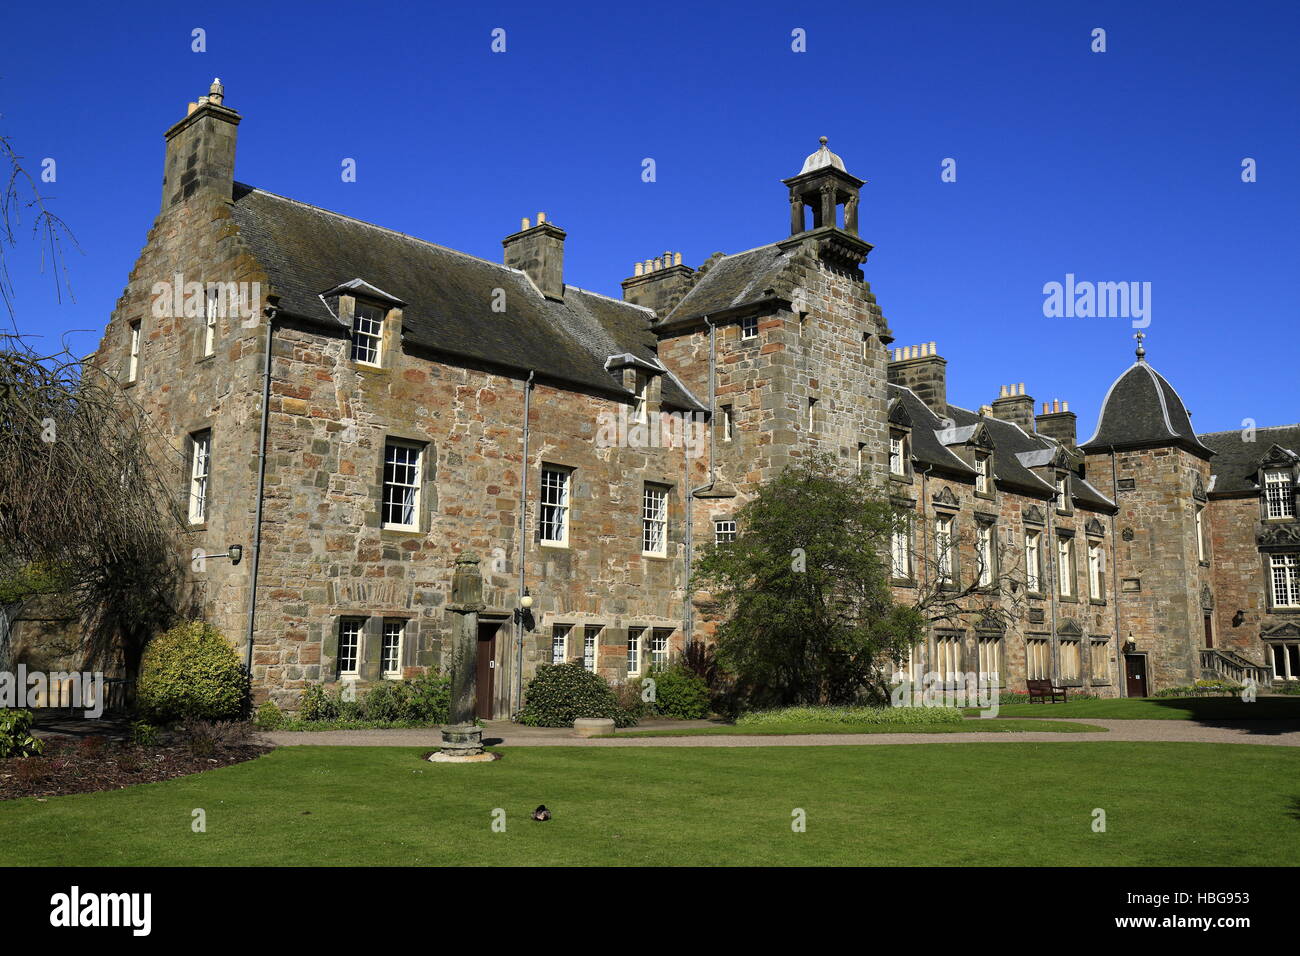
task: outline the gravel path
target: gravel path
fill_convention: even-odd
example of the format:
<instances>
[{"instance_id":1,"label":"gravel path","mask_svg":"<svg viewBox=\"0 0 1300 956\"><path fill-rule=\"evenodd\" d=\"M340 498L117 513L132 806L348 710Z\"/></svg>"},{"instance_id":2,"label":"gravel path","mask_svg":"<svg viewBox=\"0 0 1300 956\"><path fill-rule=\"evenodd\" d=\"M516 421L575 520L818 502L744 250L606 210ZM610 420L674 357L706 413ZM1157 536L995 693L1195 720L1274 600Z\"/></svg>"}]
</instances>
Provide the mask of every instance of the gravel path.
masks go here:
<instances>
[{"instance_id":1,"label":"gravel path","mask_svg":"<svg viewBox=\"0 0 1300 956\"><path fill-rule=\"evenodd\" d=\"M500 721L491 722L484 728L484 742L502 746L620 747L745 747L885 745L902 744L1130 741L1228 743L1300 747L1300 727L1293 721L1259 721L1220 723L1202 723L1180 720L1129 720L1044 718L1107 727L1107 733L1001 732L975 732L963 734L814 734L771 736L729 735L670 737L630 737L602 739L579 738L565 728L527 728ZM265 733L260 736L277 745L364 746L439 746L440 738L437 729L416 729ZM663 724L675 728L713 726L708 721L684 721ZM637 730L656 729L654 724L642 724Z\"/></svg>"}]
</instances>

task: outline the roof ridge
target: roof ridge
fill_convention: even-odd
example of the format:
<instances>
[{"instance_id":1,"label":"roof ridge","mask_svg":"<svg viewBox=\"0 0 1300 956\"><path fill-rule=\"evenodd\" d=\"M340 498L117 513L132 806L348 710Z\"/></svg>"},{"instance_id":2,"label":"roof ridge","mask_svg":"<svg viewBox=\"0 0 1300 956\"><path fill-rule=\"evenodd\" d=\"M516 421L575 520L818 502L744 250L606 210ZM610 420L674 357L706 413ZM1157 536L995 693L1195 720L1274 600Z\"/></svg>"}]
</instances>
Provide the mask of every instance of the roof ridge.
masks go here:
<instances>
[{"instance_id":1,"label":"roof ridge","mask_svg":"<svg viewBox=\"0 0 1300 956\"><path fill-rule=\"evenodd\" d=\"M1223 430L1210 432L1198 433L1198 437L1206 437L1222 435L1231 435L1238 434L1247 429L1237 428ZM1279 429L1289 429L1300 428L1300 423L1293 424L1266 426L1254 426L1255 432Z\"/></svg>"},{"instance_id":2,"label":"roof ridge","mask_svg":"<svg viewBox=\"0 0 1300 956\"><path fill-rule=\"evenodd\" d=\"M251 191L300 206L308 209L371 228L490 266L505 271L521 274L526 274L519 270L501 263L468 253L365 220L276 193L245 183L235 182L235 186L243 186Z\"/></svg>"},{"instance_id":3,"label":"roof ridge","mask_svg":"<svg viewBox=\"0 0 1300 956\"><path fill-rule=\"evenodd\" d=\"M594 291L566 283L565 288L581 293L601 298L611 302L631 308L651 313L656 314L654 310L648 307L633 303Z\"/></svg>"}]
</instances>

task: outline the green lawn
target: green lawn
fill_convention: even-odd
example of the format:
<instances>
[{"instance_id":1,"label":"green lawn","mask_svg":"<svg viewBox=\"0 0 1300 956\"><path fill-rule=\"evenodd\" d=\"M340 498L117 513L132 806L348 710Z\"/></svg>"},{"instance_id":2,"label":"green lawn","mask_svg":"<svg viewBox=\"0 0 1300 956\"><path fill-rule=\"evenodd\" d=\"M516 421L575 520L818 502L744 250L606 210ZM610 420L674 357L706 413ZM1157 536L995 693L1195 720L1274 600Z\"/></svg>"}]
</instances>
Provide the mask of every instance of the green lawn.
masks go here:
<instances>
[{"instance_id":1,"label":"green lawn","mask_svg":"<svg viewBox=\"0 0 1300 956\"><path fill-rule=\"evenodd\" d=\"M1107 732L1105 727L1080 723L1017 719L981 719L964 721L959 724L918 724L842 723L797 721L751 724L721 724L713 727L632 731L618 731L613 737L667 737L711 735L737 736L762 735L848 734L913 733L936 734L957 734L981 732L1054 732L1067 733L1090 732Z\"/></svg>"},{"instance_id":2,"label":"green lawn","mask_svg":"<svg viewBox=\"0 0 1300 956\"><path fill-rule=\"evenodd\" d=\"M105 793L0 803L0 863L7 865L619 864L884 865L1294 865L1300 858L1300 749L1268 746L1063 741L1058 743L946 743L873 747L689 748L509 748L497 763L436 766L420 760L418 748L284 747L259 760L167 782ZM527 815L540 802L554 810L554 820L535 824ZM191 833L191 811L206 810L207 833ZM1094 807L1107 811L1107 833L1091 831ZM791 832L792 809L806 810L807 832ZM491 830L493 808L507 811L507 832Z\"/></svg>"},{"instance_id":3,"label":"green lawn","mask_svg":"<svg viewBox=\"0 0 1300 956\"><path fill-rule=\"evenodd\" d=\"M999 717L1054 717L1116 719L1165 719L1210 721L1271 719L1300 721L1300 697L1260 697L1253 703L1245 703L1237 697L1205 697L1201 698L1125 698L1073 700L1056 704L1032 703L1003 704L999 708ZM978 714L978 709L965 709L967 715Z\"/></svg>"}]
</instances>

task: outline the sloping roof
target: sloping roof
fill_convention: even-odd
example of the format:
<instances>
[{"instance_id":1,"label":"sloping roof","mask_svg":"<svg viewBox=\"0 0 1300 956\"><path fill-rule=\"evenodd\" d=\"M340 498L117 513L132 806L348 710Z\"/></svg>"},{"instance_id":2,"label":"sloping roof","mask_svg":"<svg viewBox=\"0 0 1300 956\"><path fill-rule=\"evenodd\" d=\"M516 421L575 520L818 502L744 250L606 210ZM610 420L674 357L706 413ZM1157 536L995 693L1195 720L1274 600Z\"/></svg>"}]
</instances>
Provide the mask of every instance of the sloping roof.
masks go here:
<instances>
[{"instance_id":1,"label":"sloping roof","mask_svg":"<svg viewBox=\"0 0 1300 956\"><path fill-rule=\"evenodd\" d=\"M770 296L775 289L777 280L789 261L790 254L773 243L750 250L717 259L697 276L691 289L663 320L667 322L720 313L760 301Z\"/></svg>"},{"instance_id":2,"label":"sloping roof","mask_svg":"<svg viewBox=\"0 0 1300 956\"><path fill-rule=\"evenodd\" d=\"M1258 428L1249 433L1252 440L1248 440L1241 429L1199 435L1201 442L1216 453L1212 461L1212 493L1258 492L1256 478L1260 462L1274 445L1300 456L1300 424L1281 426Z\"/></svg>"},{"instance_id":3,"label":"sloping roof","mask_svg":"<svg viewBox=\"0 0 1300 956\"><path fill-rule=\"evenodd\" d=\"M970 410L949 404L949 415L957 426L969 426L984 423L994 446L993 456L994 476L997 481L1039 495L1055 494L1055 487L1027 469L1017 456L1023 452L1038 451L1048 447L1046 440L1036 435L1028 435L1012 423L989 416L981 416Z\"/></svg>"},{"instance_id":4,"label":"sloping roof","mask_svg":"<svg viewBox=\"0 0 1300 956\"><path fill-rule=\"evenodd\" d=\"M357 278L403 301L403 340L413 345L522 372L535 369L539 377L612 394L630 394L604 366L607 356L624 351L657 363L651 311L571 286L565 288L562 302L546 299L523 272L397 232L238 183L233 190L233 215L242 237L268 274L283 312L337 331L339 323L320 295ZM663 402L676 408L702 408L671 375L663 382ZM492 311L498 288L505 293L506 312Z\"/></svg>"},{"instance_id":5,"label":"sloping roof","mask_svg":"<svg viewBox=\"0 0 1300 956\"><path fill-rule=\"evenodd\" d=\"M901 402L912 422L911 439L911 453L913 458L922 463L964 476L974 476L976 472L959 457L947 449L938 439L937 434L943 427L943 422L911 389L900 385L888 384L888 399Z\"/></svg>"},{"instance_id":6,"label":"sloping roof","mask_svg":"<svg viewBox=\"0 0 1300 956\"><path fill-rule=\"evenodd\" d=\"M1140 359L1113 382L1103 401L1094 435L1080 446L1084 451L1099 452L1111 447L1120 448L1144 447L1165 444L1175 445L1201 457L1208 458L1214 453L1198 440L1183 402L1171 385L1144 360Z\"/></svg>"}]
</instances>

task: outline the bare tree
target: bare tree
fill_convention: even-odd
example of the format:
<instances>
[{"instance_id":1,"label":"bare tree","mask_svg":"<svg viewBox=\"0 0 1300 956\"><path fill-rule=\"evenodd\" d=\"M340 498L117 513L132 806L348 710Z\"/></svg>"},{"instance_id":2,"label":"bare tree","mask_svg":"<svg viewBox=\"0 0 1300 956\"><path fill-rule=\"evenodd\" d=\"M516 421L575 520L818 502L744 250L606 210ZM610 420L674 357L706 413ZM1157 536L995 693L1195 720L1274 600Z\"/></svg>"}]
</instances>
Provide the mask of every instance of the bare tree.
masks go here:
<instances>
[{"instance_id":1,"label":"bare tree","mask_svg":"<svg viewBox=\"0 0 1300 956\"><path fill-rule=\"evenodd\" d=\"M0 296L12 320L15 314L15 287L8 267L10 251L16 247L19 234L23 226L25 214L31 217L32 237L42 245L42 272L47 260L55 286L56 297L61 301L65 290L71 299L72 293L64 259L64 241L70 242L78 249L75 237L64 221L47 207L47 197L42 194L36 178L28 171L10 139L0 134L0 174L4 175L3 189L0 193Z\"/></svg>"},{"instance_id":2,"label":"bare tree","mask_svg":"<svg viewBox=\"0 0 1300 956\"><path fill-rule=\"evenodd\" d=\"M150 444L174 451L151 427L143 410L128 399L114 377L66 352L41 356L17 336L0 335L0 582L6 583L11 597L23 597L24 581L30 594L56 590L69 596L82 617L87 658L108 665L118 656L131 674L149 637L176 617L182 598L176 531L183 526L180 501L169 488L167 461L151 455Z\"/></svg>"}]
</instances>

